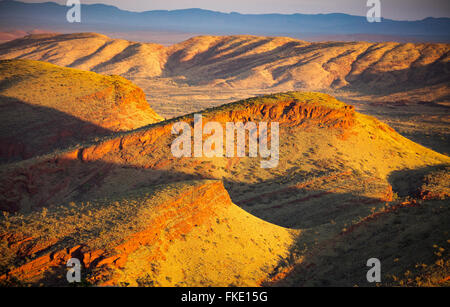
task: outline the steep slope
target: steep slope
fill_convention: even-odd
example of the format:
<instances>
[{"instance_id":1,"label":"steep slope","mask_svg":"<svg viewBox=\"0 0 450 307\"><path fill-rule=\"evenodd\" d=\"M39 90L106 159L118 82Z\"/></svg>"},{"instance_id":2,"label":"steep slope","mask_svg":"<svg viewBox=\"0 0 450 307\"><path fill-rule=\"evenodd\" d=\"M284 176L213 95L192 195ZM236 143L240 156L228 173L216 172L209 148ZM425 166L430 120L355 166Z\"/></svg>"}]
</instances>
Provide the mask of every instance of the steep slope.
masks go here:
<instances>
[{"instance_id":1,"label":"steep slope","mask_svg":"<svg viewBox=\"0 0 450 307\"><path fill-rule=\"evenodd\" d=\"M201 95L207 95L211 98L216 97L211 91L211 86L221 91L228 90L257 89L296 90L341 89L357 93L385 96L389 94L408 92L414 92L417 99L426 101L444 99L449 96L449 44L417 44L350 42L330 42L312 43L289 38L278 37L236 36L199 36L169 47L154 44L138 43L113 39L93 33L50 35L33 35L0 45L0 59L23 58L46 61L59 65L94 71L105 74L119 74L135 82L154 96L158 94L169 96L171 91L182 91L186 86L193 87L190 92L197 91L196 87L201 87ZM189 103L192 107L201 98L192 96Z\"/></svg>"},{"instance_id":2,"label":"steep slope","mask_svg":"<svg viewBox=\"0 0 450 307\"><path fill-rule=\"evenodd\" d=\"M299 221L288 215L291 209L300 210L304 207L289 206L289 202L296 202L298 193L309 196L308 190L320 189L324 197L355 196L381 201L389 192L390 186L388 182L389 175L396 171L448 163L450 159L414 143L399 135L386 125L373 118L356 113L353 108L325 94L311 93L288 93L249 99L202 112L204 125L207 121L230 122L264 121L280 123L280 145L279 164L273 169L261 169L261 158L244 157L240 158L175 158L171 152L171 145L176 136L171 133L174 122L184 121L193 125L193 116L189 115L133 131L108 137L90 145L82 145L75 149L11 165L2 169L2 209L12 211L44 206L77 199L97 198L115 192L123 192L134 186L161 184L173 181L201 178L216 178L224 181L234 201L269 219L288 218L294 220L282 222L289 226L298 225ZM277 203L285 203L284 208L272 213L271 197L277 197ZM357 182L362 179L367 180L367 184L354 186L353 181ZM37 189L37 180L44 181ZM293 193L283 193L285 188Z\"/></svg>"},{"instance_id":3,"label":"steep slope","mask_svg":"<svg viewBox=\"0 0 450 307\"><path fill-rule=\"evenodd\" d=\"M76 257L83 262L83 279L88 283L102 285L161 286L231 286L256 286L270 274L282 259L288 256L288 252L298 232L284 229L255 218L233 204L220 181L199 181L180 183L136 190L123 195L119 198L68 205L24 217L14 217L10 219L8 229L3 222L0 236L3 243L0 249L2 259L0 282L7 284L56 285L68 285L64 267L69 258ZM16 268L5 274L7 266ZM25 257L30 260L23 263Z\"/></svg>"},{"instance_id":4,"label":"steep slope","mask_svg":"<svg viewBox=\"0 0 450 307\"><path fill-rule=\"evenodd\" d=\"M118 133L95 142L84 144L72 149L4 166L0 170L1 210L23 215L25 228L39 214L43 215L71 203L68 208L83 224L85 219L79 215L82 205L105 199L130 199L128 193L152 187L199 179L218 179L222 181L234 203L252 215L279 226L302 230L284 258L278 265L271 266L270 273L255 273L261 278L260 282L275 282L286 277L298 264L330 246L340 234L356 228L381 212L391 213L406 206L403 198L410 197L409 190L420 189L432 191L432 195L447 195L435 187L436 180L430 179L427 186L415 181L415 172L420 171L421 176L450 163L450 158L411 142L375 118L357 113L353 107L324 94L291 92L249 99L202 112L204 125L210 121L217 121L223 125L227 122L278 122L280 126L279 140L280 146L278 165L270 170L261 168L261 157L227 158L223 157L175 158L171 152L171 145L176 136L171 133L173 124L180 121L193 125L193 114L162 122L129 132ZM199 238L191 235L185 243L162 240L168 249L167 263L178 269L173 270L161 263L161 271L168 276L167 282L158 274L139 281L148 285L160 284L173 285L171 276L179 276L173 280L180 280L178 268L185 265L198 268L200 262L215 258L215 246L223 243L213 240L198 242L207 235L202 232ZM146 272L145 261L156 254L145 248L129 257L135 264L117 262L121 268L118 277L104 279L115 284L121 281L133 284ZM222 285L213 271L210 275L200 274L197 280L191 279L188 285ZM204 246L206 258L190 253L180 253L192 246ZM228 284L241 280L242 284L255 285L256 281L243 276L234 280L226 278ZM244 244L238 249L246 260L229 266L245 263L251 257ZM213 192L198 204L207 204L223 193ZM112 235L118 233L106 225L95 227L97 232L103 231ZM167 228L169 233L177 230L170 217ZM234 236L241 238L246 229L237 227ZM75 253L74 244L66 245L65 240L63 246L70 253ZM13 222L7 213L2 222L6 226ZM189 219L196 211L182 213L183 219ZM445 224L446 215L440 215L435 222ZM353 255L361 261L368 261L362 253ZM407 178L411 178L403 188L397 183ZM416 240L409 240L404 244L410 248ZM44 259L38 254L34 267ZM273 259L272 247L268 245L270 256L261 255ZM67 251L62 258L53 256L49 259L67 259ZM125 204L119 200L115 207L122 208ZM145 236L137 241L143 242L153 236ZM20 269L12 272L13 276L20 276ZM107 209L116 217L128 214L114 214L113 209ZM149 227L159 221L147 220ZM365 242L371 246L380 242ZM160 209L155 209L154 214L159 215ZM445 234L439 232L439 241ZM190 195L192 202L197 193ZM162 198L167 193L158 193ZM18 252L11 251L12 257ZM223 202L217 201L219 208Z\"/></svg>"},{"instance_id":5,"label":"steep slope","mask_svg":"<svg viewBox=\"0 0 450 307\"><path fill-rule=\"evenodd\" d=\"M63 148L89 139L95 136L100 136L114 132L130 130L162 120L149 106L141 89L119 76L103 76L90 72L59 67L48 63L26 60L5 60L0 62L0 102L2 110L0 128L0 157L2 161L29 158L33 156L48 153L58 148Z\"/></svg>"}]
</instances>

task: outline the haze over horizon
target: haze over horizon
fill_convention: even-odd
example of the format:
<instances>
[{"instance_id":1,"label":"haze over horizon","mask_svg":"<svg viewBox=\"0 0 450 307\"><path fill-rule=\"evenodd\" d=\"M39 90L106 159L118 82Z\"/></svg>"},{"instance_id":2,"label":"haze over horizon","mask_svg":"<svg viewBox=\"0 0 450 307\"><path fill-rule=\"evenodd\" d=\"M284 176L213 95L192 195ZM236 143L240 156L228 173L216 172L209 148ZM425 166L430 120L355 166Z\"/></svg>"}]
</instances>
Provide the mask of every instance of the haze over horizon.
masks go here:
<instances>
[{"instance_id":1,"label":"haze over horizon","mask_svg":"<svg viewBox=\"0 0 450 307\"><path fill-rule=\"evenodd\" d=\"M272 0L248 0L244 1L232 0L222 2L206 0L154 0L150 2L138 0L121 1L117 0L81 0L82 4L100 4L112 5L124 10L134 11L165 10L170 10L194 8L198 8L228 13L233 12L238 12L244 14L264 14L271 13L292 14L296 13L313 14L342 13L361 16L365 16L367 11L366 0L342 0L338 2L331 0L323 0L319 1L309 0L280 0L275 2ZM382 0L382 17L395 20L420 20L429 17L446 17L450 18L450 2L446 0L430 0L425 2L420 0L392 0L388 2ZM50 1L32 0L21 0L20 2L36 3ZM67 0L54 0L53 2L61 4L65 4Z\"/></svg>"}]
</instances>

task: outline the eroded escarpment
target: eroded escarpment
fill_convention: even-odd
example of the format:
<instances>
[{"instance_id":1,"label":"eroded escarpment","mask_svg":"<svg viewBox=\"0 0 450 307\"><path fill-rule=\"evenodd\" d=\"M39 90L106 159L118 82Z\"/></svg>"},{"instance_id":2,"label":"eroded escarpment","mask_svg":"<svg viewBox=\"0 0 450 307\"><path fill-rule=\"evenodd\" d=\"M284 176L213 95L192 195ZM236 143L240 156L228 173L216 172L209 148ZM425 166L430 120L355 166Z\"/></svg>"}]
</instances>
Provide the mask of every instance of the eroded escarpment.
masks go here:
<instances>
[{"instance_id":1,"label":"eroded escarpment","mask_svg":"<svg viewBox=\"0 0 450 307\"><path fill-rule=\"evenodd\" d=\"M355 111L353 106L349 105L339 104L330 96L328 96L332 105L326 105L309 103L300 99L282 100L276 103L262 104L250 106L242 110L230 111L225 115L220 114L211 116L213 119L222 122L228 121L235 122L245 122L257 120L271 122L276 122L290 126L306 127L313 126L335 129L341 128L345 129L350 128L354 125L354 119ZM327 98L327 94L323 97Z\"/></svg>"},{"instance_id":2,"label":"eroded escarpment","mask_svg":"<svg viewBox=\"0 0 450 307\"><path fill-rule=\"evenodd\" d=\"M103 285L200 285L205 282L218 286L235 285L257 286L268 277L281 259L288 256L288 251L298 232L285 229L257 219L233 204L221 182L213 181L180 183L166 186L161 190L142 189L137 190L121 199L80 204L75 204L70 208L64 207L48 211L45 216L38 214L28 217L26 229L20 224L23 220L12 218L7 228L2 222L2 254L14 256L4 258L0 280L4 284L67 285L65 265L70 258L78 258L83 266L83 279L90 284ZM71 224L77 217L84 217L75 224ZM77 209L75 215L68 212Z\"/></svg>"},{"instance_id":3,"label":"eroded escarpment","mask_svg":"<svg viewBox=\"0 0 450 307\"><path fill-rule=\"evenodd\" d=\"M13 211L28 210L47 206L76 198L83 193L83 186L102 185L105 178L114 173L115 169L123 167L134 167L153 170L160 170L172 165L174 168L173 172L177 172L176 166L182 160L176 160L171 153L170 145L175 137L171 132L173 124L177 121L185 121L193 126L193 115L187 116L102 140L89 146L81 146L77 149L30 161L24 162L22 166L12 166L3 170L4 175L0 185L2 193L1 210ZM267 96L261 101L257 98L209 110L202 113L204 117L204 124L210 121L220 122L225 127L225 122L279 122L282 129L291 128L303 130L311 127L333 131L337 131L341 134L352 128L355 122L355 112L353 107L344 104L327 95L310 93L304 94L289 93L281 95ZM193 177L188 175L185 179Z\"/></svg>"},{"instance_id":4,"label":"eroded escarpment","mask_svg":"<svg viewBox=\"0 0 450 307\"><path fill-rule=\"evenodd\" d=\"M315 127L331 129L336 129L342 132L347 129L351 129L355 123L355 111L353 106L345 104L328 95L316 93L294 93L266 96L261 100L254 98L221 107L199 112L203 117L203 125L212 121L221 123L224 127L226 122L256 122L276 122L285 127L293 127L302 128ZM189 115L168 121L141 131L137 131L132 134L112 139L90 147L81 149L77 155L84 161L94 161L112 153L125 150L127 146L137 145L148 146L154 144L156 140L164 136L170 137L172 126L175 122L183 121L193 126L193 115Z\"/></svg>"}]
</instances>

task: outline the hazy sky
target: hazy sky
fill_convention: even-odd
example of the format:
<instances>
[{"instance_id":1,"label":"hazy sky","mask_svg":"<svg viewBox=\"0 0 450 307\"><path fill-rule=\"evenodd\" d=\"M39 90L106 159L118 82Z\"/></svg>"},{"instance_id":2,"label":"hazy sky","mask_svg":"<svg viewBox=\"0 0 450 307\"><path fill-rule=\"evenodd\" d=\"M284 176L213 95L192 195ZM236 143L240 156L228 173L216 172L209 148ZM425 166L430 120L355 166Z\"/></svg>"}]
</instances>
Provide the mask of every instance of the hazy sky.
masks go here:
<instances>
[{"instance_id":1,"label":"hazy sky","mask_svg":"<svg viewBox=\"0 0 450 307\"><path fill-rule=\"evenodd\" d=\"M122 9L137 11L164 9L170 10L188 8L201 8L225 12L256 13L309 13L313 14L338 12L365 16L367 9L366 4L368 0L80 0L82 4L102 3L114 5ZM382 17L391 19L410 20L422 19L428 17L450 17L450 0L381 0L382 8ZM18 0L24 2L47 2L52 0L43 1L35 0ZM53 2L66 3L66 0L53 0Z\"/></svg>"}]
</instances>

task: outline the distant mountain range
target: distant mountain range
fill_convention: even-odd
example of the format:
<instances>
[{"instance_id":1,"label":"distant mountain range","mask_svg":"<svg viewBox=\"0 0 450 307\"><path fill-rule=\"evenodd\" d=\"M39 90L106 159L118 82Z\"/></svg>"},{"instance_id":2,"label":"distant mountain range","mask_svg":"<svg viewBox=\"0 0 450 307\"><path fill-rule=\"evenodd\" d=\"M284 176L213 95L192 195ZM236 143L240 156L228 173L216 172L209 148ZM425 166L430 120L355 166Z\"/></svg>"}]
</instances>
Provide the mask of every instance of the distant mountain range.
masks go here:
<instances>
[{"instance_id":1,"label":"distant mountain range","mask_svg":"<svg viewBox=\"0 0 450 307\"><path fill-rule=\"evenodd\" d=\"M10 0L0 2L0 31L5 32L17 30L28 31L39 29L62 32L77 32L90 31L108 34L115 33L128 33L124 38L135 38L130 33L161 32L187 33L221 35L245 34L271 36L287 36L303 39L321 40L320 38L328 39L383 41L390 40L419 42L417 41L450 42L450 18L428 18L418 21L399 21L384 19L379 23L369 23L364 16L355 16L344 14L319 14L315 15L299 14L254 14L224 13L200 9L188 9L168 11L159 10L140 12L134 12L122 10L116 7L102 4L82 5L82 22L77 24L68 23L66 19L67 7L52 2L42 3L24 3Z\"/></svg>"}]
</instances>

